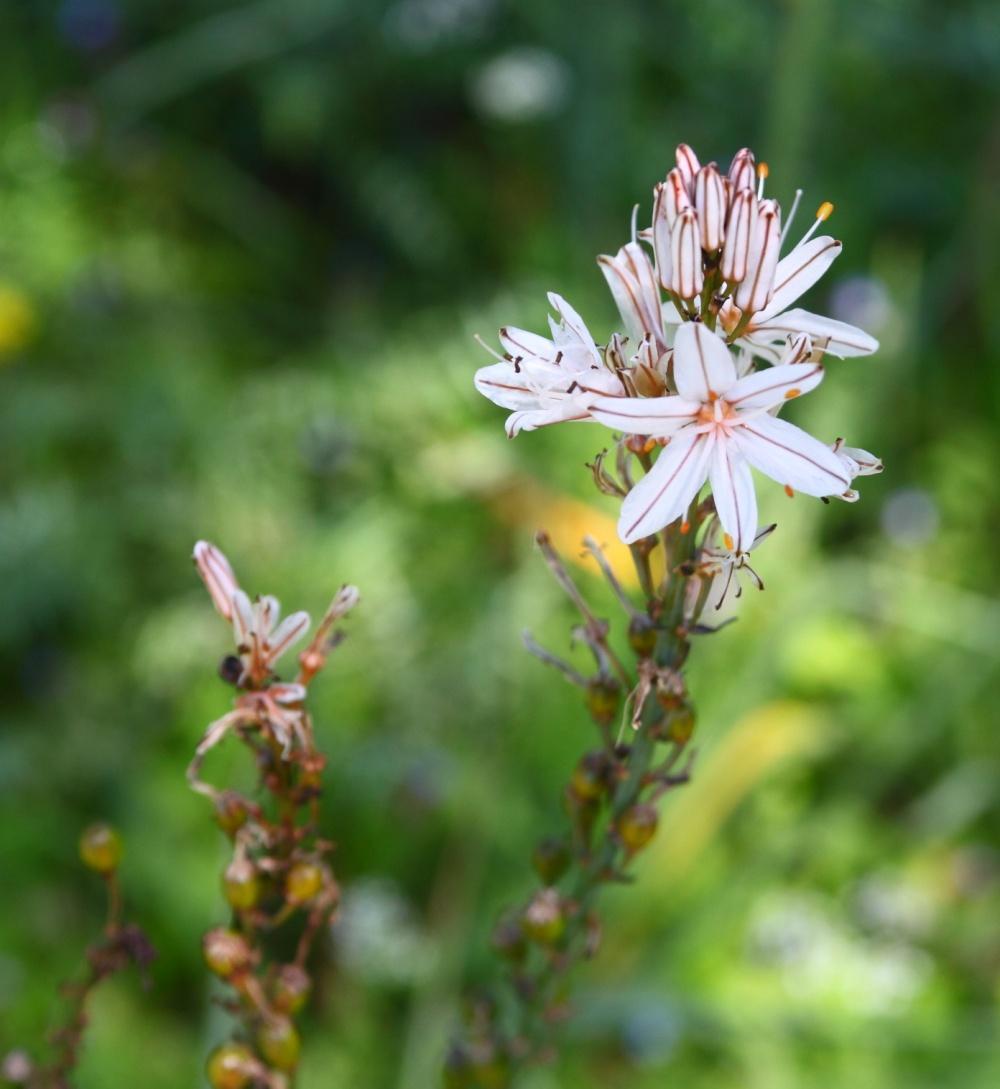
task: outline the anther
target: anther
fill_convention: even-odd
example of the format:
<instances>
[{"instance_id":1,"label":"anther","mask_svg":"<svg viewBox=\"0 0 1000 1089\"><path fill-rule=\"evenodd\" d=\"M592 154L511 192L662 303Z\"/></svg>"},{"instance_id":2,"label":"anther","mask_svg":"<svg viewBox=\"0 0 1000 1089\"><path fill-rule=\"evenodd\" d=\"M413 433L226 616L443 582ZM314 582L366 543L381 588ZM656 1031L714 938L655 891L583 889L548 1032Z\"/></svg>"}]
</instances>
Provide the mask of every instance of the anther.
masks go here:
<instances>
[{"instance_id":1,"label":"anther","mask_svg":"<svg viewBox=\"0 0 1000 1089\"><path fill-rule=\"evenodd\" d=\"M735 549L735 543L731 535L727 533L723 533L723 541L725 546L727 550L732 551Z\"/></svg>"},{"instance_id":2,"label":"anther","mask_svg":"<svg viewBox=\"0 0 1000 1089\"><path fill-rule=\"evenodd\" d=\"M792 399L801 395L801 390L798 388L791 388L785 392L784 397L786 399Z\"/></svg>"},{"instance_id":3,"label":"anther","mask_svg":"<svg viewBox=\"0 0 1000 1089\"><path fill-rule=\"evenodd\" d=\"M784 486L784 490L786 494L789 498L794 498L795 494L793 489L790 485L786 484Z\"/></svg>"},{"instance_id":4,"label":"anther","mask_svg":"<svg viewBox=\"0 0 1000 1089\"><path fill-rule=\"evenodd\" d=\"M764 161L760 161L756 167L756 171L758 179L757 198L760 199L763 197L765 182L769 175L769 165Z\"/></svg>"},{"instance_id":5,"label":"anther","mask_svg":"<svg viewBox=\"0 0 1000 1089\"><path fill-rule=\"evenodd\" d=\"M825 222L833 213L835 205L829 201L824 201L819 207L816 213L816 217L812 225L800 241L799 246L807 242L813 235L821 223Z\"/></svg>"}]
</instances>

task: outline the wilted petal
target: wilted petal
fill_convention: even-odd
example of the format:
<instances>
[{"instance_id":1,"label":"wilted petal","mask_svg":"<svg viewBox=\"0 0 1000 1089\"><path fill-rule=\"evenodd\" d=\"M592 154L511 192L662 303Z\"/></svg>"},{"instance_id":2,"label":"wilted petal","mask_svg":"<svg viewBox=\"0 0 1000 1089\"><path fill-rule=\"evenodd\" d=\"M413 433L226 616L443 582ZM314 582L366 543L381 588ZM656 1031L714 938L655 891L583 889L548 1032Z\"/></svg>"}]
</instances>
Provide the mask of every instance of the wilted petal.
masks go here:
<instances>
[{"instance_id":1,"label":"wilted petal","mask_svg":"<svg viewBox=\"0 0 1000 1089\"><path fill-rule=\"evenodd\" d=\"M725 240L720 267L721 276L731 285L741 282L747 274L751 238L754 233L758 211L758 202L755 194L749 187L737 190L731 206L725 233Z\"/></svg>"},{"instance_id":2,"label":"wilted petal","mask_svg":"<svg viewBox=\"0 0 1000 1089\"><path fill-rule=\"evenodd\" d=\"M815 389L823 379L824 369L820 364L794 364L771 367L748 375L737 382L726 394L726 400L733 407L741 411L759 409L766 410Z\"/></svg>"},{"instance_id":3,"label":"wilted petal","mask_svg":"<svg viewBox=\"0 0 1000 1089\"><path fill-rule=\"evenodd\" d=\"M753 327L751 340L764 342L782 340L791 335L807 332L819 348L825 342L824 351L840 358L853 357L870 354L878 349L878 341L857 327L800 309L794 309L779 314Z\"/></svg>"},{"instance_id":4,"label":"wilted petal","mask_svg":"<svg viewBox=\"0 0 1000 1089\"><path fill-rule=\"evenodd\" d=\"M307 696L307 691L304 685L293 683L278 683L270 686L267 690L268 696L280 704L285 705L295 704L304 702Z\"/></svg>"},{"instance_id":5,"label":"wilted petal","mask_svg":"<svg viewBox=\"0 0 1000 1089\"><path fill-rule=\"evenodd\" d=\"M277 661L286 650L305 635L309 628L311 621L308 613L301 611L290 615L277 627L268 641L268 656L271 663Z\"/></svg>"},{"instance_id":6,"label":"wilted petal","mask_svg":"<svg viewBox=\"0 0 1000 1089\"><path fill-rule=\"evenodd\" d=\"M215 608L224 619L232 620L232 596L239 588L235 575L227 558L217 547L206 541L198 541L194 548L193 556L197 570L210 594Z\"/></svg>"},{"instance_id":7,"label":"wilted petal","mask_svg":"<svg viewBox=\"0 0 1000 1089\"><path fill-rule=\"evenodd\" d=\"M727 535L726 547L738 553L747 551L754 546L757 529L757 502L750 467L744 459L728 442L717 441L710 464L709 480L718 516L723 529Z\"/></svg>"},{"instance_id":8,"label":"wilted petal","mask_svg":"<svg viewBox=\"0 0 1000 1089\"><path fill-rule=\"evenodd\" d=\"M623 501L618 527L620 537L627 544L656 532L684 514L706 479L708 462L713 446L711 438L691 432L682 432L674 437L662 451L649 473L636 484Z\"/></svg>"},{"instance_id":9,"label":"wilted petal","mask_svg":"<svg viewBox=\"0 0 1000 1089\"><path fill-rule=\"evenodd\" d=\"M777 264L774 276L774 291L768 306L759 316L763 320L787 308L820 279L842 250L842 243L829 236L821 236L812 239L806 243L797 247Z\"/></svg>"},{"instance_id":10,"label":"wilted petal","mask_svg":"<svg viewBox=\"0 0 1000 1089\"><path fill-rule=\"evenodd\" d=\"M763 414L749 420L733 430L733 439L738 449L753 466L779 483L813 496L828 496L840 494L849 487L850 481L840 460L831 449L796 426L778 418Z\"/></svg>"},{"instance_id":11,"label":"wilted petal","mask_svg":"<svg viewBox=\"0 0 1000 1089\"><path fill-rule=\"evenodd\" d=\"M746 274L736 291L734 298L736 304L744 313L762 310L768 304L773 290L780 245L780 210L776 201L762 201L760 205L750 242Z\"/></svg>"},{"instance_id":12,"label":"wilted petal","mask_svg":"<svg viewBox=\"0 0 1000 1089\"><path fill-rule=\"evenodd\" d=\"M259 637L266 640L280 616L280 604L277 598L271 595L265 595L258 598L254 604L255 624L255 630Z\"/></svg>"},{"instance_id":13,"label":"wilted petal","mask_svg":"<svg viewBox=\"0 0 1000 1089\"><path fill-rule=\"evenodd\" d=\"M884 468L882 460L875 455L865 450L844 445L843 440L838 438L832 446L832 450L839 458L852 479L859 476L867 476L880 474Z\"/></svg>"},{"instance_id":14,"label":"wilted petal","mask_svg":"<svg viewBox=\"0 0 1000 1089\"><path fill-rule=\"evenodd\" d=\"M237 589L232 596L232 618L235 642L238 649L249 648L255 628L255 622L254 611L248 596L242 589Z\"/></svg>"},{"instance_id":15,"label":"wilted petal","mask_svg":"<svg viewBox=\"0 0 1000 1089\"><path fill-rule=\"evenodd\" d=\"M714 164L710 164L699 171L695 181L695 199L701 231L702 248L710 252L718 250L723 243L726 213L726 194L723 182Z\"/></svg>"},{"instance_id":16,"label":"wilted petal","mask_svg":"<svg viewBox=\"0 0 1000 1089\"><path fill-rule=\"evenodd\" d=\"M691 209L680 214L673 228L671 240L671 283L670 290L680 298L687 300L695 298L701 291L703 286L703 274L700 232L696 213Z\"/></svg>"},{"instance_id":17,"label":"wilted petal","mask_svg":"<svg viewBox=\"0 0 1000 1089\"><path fill-rule=\"evenodd\" d=\"M700 408L699 404L688 401L678 396L649 398L619 397L596 397L587 402L590 413L594 419L616 430L626 433L667 437L694 420Z\"/></svg>"},{"instance_id":18,"label":"wilted petal","mask_svg":"<svg viewBox=\"0 0 1000 1089\"><path fill-rule=\"evenodd\" d=\"M678 328L675 339L674 352L674 381L680 396L693 403L706 403L726 394L737 381L736 367L731 354L722 339L700 322L686 322Z\"/></svg>"}]
</instances>

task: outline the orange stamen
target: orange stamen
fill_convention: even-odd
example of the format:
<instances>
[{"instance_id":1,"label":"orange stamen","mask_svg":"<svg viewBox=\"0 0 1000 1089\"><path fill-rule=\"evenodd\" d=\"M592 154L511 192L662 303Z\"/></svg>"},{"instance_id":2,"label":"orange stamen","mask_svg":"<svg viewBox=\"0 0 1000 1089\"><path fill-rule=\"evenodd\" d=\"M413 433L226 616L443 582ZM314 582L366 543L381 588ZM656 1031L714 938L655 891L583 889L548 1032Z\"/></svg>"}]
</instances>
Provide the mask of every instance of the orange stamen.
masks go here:
<instances>
[{"instance_id":1,"label":"orange stamen","mask_svg":"<svg viewBox=\"0 0 1000 1089\"><path fill-rule=\"evenodd\" d=\"M798 388L791 388L785 392L784 397L786 399L792 399L801 395L801 390Z\"/></svg>"},{"instance_id":2,"label":"orange stamen","mask_svg":"<svg viewBox=\"0 0 1000 1089\"><path fill-rule=\"evenodd\" d=\"M730 534L724 533L723 537L723 541L726 548L730 551L734 551L735 544L733 539Z\"/></svg>"},{"instance_id":3,"label":"orange stamen","mask_svg":"<svg viewBox=\"0 0 1000 1089\"><path fill-rule=\"evenodd\" d=\"M786 494L789 498L794 498L795 494L793 489L790 485L786 484L784 486L784 490Z\"/></svg>"}]
</instances>

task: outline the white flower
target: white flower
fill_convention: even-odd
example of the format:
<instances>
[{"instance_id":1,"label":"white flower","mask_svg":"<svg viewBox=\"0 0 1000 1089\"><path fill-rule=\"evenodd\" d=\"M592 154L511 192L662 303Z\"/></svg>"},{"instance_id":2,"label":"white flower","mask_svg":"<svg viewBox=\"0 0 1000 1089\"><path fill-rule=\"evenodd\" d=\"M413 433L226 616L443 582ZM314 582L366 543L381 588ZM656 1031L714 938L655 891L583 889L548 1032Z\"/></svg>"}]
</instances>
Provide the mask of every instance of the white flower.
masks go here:
<instances>
[{"instance_id":1,"label":"white flower","mask_svg":"<svg viewBox=\"0 0 1000 1089\"><path fill-rule=\"evenodd\" d=\"M241 686L260 687L272 676L275 664L286 651L306 634L310 625L310 616L304 612L297 612L280 621L280 603L272 596L258 597L252 602L239 585L228 559L218 548L206 541L198 541L195 546L193 556L199 574L207 587L217 611L226 620L232 623L238 656L242 664L242 671L237 683ZM282 689L294 690L301 686L285 685ZM289 702L280 698L281 692L274 697L281 702Z\"/></svg>"},{"instance_id":2,"label":"white flower","mask_svg":"<svg viewBox=\"0 0 1000 1089\"><path fill-rule=\"evenodd\" d=\"M838 457L852 482L858 476L868 476L880 474L884 467L881 459L863 449L845 446L842 438L838 438L833 444L831 448ZM838 497L848 502L856 502L859 498L859 494L855 489L850 488Z\"/></svg>"},{"instance_id":3,"label":"white flower","mask_svg":"<svg viewBox=\"0 0 1000 1089\"><path fill-rule=\"evenodd\" d=\"M734 586L737 600L742 594L741 574L745 572L760 591L764 589L763 581L751 565L749 553L753 550L775 530L777 524L771 524L758 532L746 551L738 551L715 541L717 522L712 528L708 543L702 547L697 572L698 578L711 580L702 608L718 611L726 601ZM692 583L691 589L697 592L700 588L697 583Z\"/></svg>"},{"instance_id":4,"label":"white flower","mask_svg":"<svg viewBox=\"0 0 1000 1089\"><path fill-rule=\"evenodd\" d=\"M492 402L512 411L505 424L509 437L553 423L590 418L587 404L595 394L612 394L625 392L621 382L607 366L591 335L577 312L560 296L550 292L548 300L558 316L558 321L550 317L552 340L517 328L502 328L499 336L505 355L497 355L498 362L477 370L474 381L476 388Z\"/></svg>"},{"instance_id":5,"label":"white flower","mask_svg":"<svg viewBox=\"0 0 1000 1089\"><path fill-rule=\"evenodd\" d=\"M850 477L840 457L830 448L797 427L770 414L771 410L817 386L823 378L822 365L796 363L777 366L739 378L733 357L722 339L698 321L678 328L673 355L673 373L678 395L652 398L593 398L589 408L594 418L618 430L668 441L651 469L623 501L618 533L626 544L650 535L682 516L707 480L710 484L728 547L740 552L749 550L757 532L757 506L750 465L789 488L820 497L843 494L850 487Z\"/></svg>"}]
</instances>

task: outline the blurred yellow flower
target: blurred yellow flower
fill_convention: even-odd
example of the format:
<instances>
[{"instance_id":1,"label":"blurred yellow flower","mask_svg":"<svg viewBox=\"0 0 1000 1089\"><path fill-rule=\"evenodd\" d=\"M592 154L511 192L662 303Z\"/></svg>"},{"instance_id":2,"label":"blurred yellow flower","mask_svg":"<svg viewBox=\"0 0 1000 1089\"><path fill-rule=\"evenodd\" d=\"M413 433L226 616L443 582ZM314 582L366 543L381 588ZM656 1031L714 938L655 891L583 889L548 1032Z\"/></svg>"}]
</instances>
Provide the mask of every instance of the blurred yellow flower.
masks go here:
<instances>
[{"instance_id":1,"label":"blurred yellow flower","mask_svg":"<svg viewBox=\"0 0 1000 1089\"><path fill-rule=\"evenodd\" d=\"M10 355L22 348L31 340L37 327L37 314L29 298L21 291L12 285L0 282L0 359Z\"/></svg>"}]
</instances>

